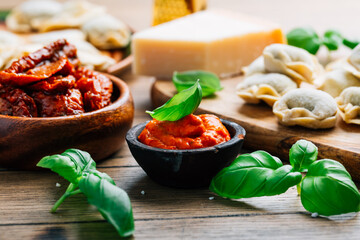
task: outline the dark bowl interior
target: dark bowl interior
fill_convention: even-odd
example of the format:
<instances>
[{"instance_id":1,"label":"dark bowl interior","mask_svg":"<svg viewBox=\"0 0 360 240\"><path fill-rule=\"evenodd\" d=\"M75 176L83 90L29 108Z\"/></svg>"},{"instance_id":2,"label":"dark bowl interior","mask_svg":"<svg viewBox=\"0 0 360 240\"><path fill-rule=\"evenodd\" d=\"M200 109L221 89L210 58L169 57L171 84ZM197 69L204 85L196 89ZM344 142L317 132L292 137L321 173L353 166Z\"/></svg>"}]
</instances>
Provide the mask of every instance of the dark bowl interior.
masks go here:
<instances>
[{"instance_id":1,"label":"dark bowl interior","mask_svg":"<svg viewBox=\"0 0 360 240\"><path fill-rule=\"evenodd\" d=\"M126 136L126 140L133 156L138 163L152 180L160 184L173 187L186 188L192 188L208 186L212 178L223 168L230 164L237 156L241 150L246 132L239 124L225 120L221 120L224 125L228 130L231 136L229 141L210 147L198 149L186 150L170 150L151 147L142 143L138 140L138 136L145 127L147 122L139 124L130 129Z\"/></svg>"}]
</instances>

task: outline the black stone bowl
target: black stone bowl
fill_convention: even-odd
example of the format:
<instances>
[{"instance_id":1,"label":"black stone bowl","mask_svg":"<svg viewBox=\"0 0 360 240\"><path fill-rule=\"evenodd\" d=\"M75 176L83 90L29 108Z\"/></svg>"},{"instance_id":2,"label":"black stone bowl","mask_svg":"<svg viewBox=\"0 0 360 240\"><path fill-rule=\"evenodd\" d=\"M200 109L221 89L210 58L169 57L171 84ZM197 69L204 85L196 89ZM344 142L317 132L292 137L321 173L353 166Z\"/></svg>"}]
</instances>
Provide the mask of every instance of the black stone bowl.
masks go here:
<instances>
[{"instance_id":1,"label":"black stone bowl","mask_svg":"<svg viewBox=\"0 0 360 240\"><path fill-rule=\"evenodd\" d=\"M126 140L133 156L138 163L152 180L160 184L173 187L184 188L192 188L209 186L212 178L223 168L229 165L237 156L241 150L246 132L243 127L236 123L225 120L221 120L229 132L231 137L229 141L211 147L187 150L171 150L152 147L139 142L138 137L145 126L147 122L139 124L130 129L126 136Z\"/></svg>"}]
</instances>

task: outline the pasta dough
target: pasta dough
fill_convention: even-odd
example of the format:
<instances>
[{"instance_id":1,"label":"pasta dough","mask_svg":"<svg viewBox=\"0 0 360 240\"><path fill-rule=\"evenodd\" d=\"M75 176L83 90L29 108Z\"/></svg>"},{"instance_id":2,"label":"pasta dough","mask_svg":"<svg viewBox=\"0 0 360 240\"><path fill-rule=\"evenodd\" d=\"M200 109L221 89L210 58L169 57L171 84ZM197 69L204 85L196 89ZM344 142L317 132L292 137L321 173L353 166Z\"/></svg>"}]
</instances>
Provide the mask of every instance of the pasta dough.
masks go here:
<instances>
[{"instance_id":1,"label":"pasta dough","mask_svg":"<svg viewBox=\"0 0 360 240\"><path fill-rule=\"evenodd\" d=\"M275 72L284 74L288 76L295 81L299 85L303 82L313 83L314 79L318 77L322 73L323 69L315 56L310 54L306 50L284 44L272 44L264 49L263 53L264 61L265 68L267 72Z\"/></svg>"},{"instance_id":2,"label":"pasta dough","mask_svg":"<svg viewBox=\"0 0 360 240\"><path fill-rule=\"evenodd\" d=\"M36 30L43 32L67 28L79 28L86 22L95 17L105 13L105 8L85 1L78 0L74 1L68 1L64 3L63 8L61 12L52 16L51 18L48 18L43 21L37 21L34 23Z\"/></svg>"},{"instance_id":3,"label":"pasta dough","mask_svg":"<svg viewBox=\"0 0 360 240\"><path fill-rule=\"evenodd\" d=\"M249 103L258 103L262 100L271 106L286 92L297 87L296 83L294 82L288 77L286 75L275 73L264 74L258 73L245 78L244 81L238 84L236 94Z\"/></svg>"},{"instance_id":4,"label":"pasta dough","mask_svg":"<svg viewBox=\"0 0 360 240\"><path fill-rule=\"evenodd\" d=\"M130 41L130 34L131 36L130 29L123 22L109 15L103 15L94 18L83 25L82 29L86 34L89 41L91 43L95 46L101 49L111 49L120 48L124 47L128 45Z\"/></svg>"},{"instance_id":5,"label":"pasta dough","mask_svg":"<svg viewBox=\"0 0 360 240\"><path fill-rule=\"evenodd\" d=\"M8 16L7 15L6 22L7 28L12 31L19 32L30 32L34 30L37 30L38 24L50 18L59 13L63 10L63 5L57 1L47 0L29 0L14 8Z\"/></svg>"},{"instance_id":6,"label":"pasta dough","mask_svg":"<svg viewBox=\"0 0 360 240\"><path fill-rule=\"evenodd\" d=\"M266 73L264 62L264 60L263 56L261 56L256 59L248 66L242 68L242 72L243 72L245 76L249 76L258 73Z\"/></svg>"},{"instance_id":7,"label":"pasta dough","mask_svg":"<svg viewBox=\"0 0 360 240\"><path fill-rule=\"evenodd\" d=\"M334 99L327 93L319 90L299 88L300 89L295 89L288 92L284 95L274 104L273 109L274 114L277 116L281 124L289 126L298 125L305 127L314 129L325 128L330 128L335 126L336 120L337 105Z\"/></svg>"},{"instance_id":8,"label":"pasta dough","mask_svg":"<svg viewBox=\"0 0 360 240\"><path fill-rule=\"evenodd\" d=\"M360 87L349 87L342 91L342 92L339 97L335 99L338 105L340 115L345 122L348 123L359 124L360 126Z\"/></svg>"},{"instance_id":9,"label":"pasta dough","mask_svg":"<svg viewBox=\"0 0 360 240\"><path fill-rule=\"evenodd\" d=\"M346 88L352 86L360 86L360 79L354 76L352 72L344 68L338 68L328 72L323 76L322 76L320 81L322 82L320 86L319 85L319 89L324 91L328 93L333 97L335 97L339 96L342 91Z\"/></svg>"}]
</instances>

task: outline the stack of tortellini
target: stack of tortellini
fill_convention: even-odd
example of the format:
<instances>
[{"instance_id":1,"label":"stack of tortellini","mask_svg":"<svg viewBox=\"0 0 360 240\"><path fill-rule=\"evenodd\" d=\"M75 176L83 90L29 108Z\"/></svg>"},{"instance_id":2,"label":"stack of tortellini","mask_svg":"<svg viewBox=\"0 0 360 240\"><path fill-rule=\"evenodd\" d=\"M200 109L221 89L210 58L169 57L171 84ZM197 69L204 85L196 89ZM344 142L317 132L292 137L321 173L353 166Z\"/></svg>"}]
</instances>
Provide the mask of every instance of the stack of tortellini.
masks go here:
<instances>
[{"instance_id":1,"label":"stack of tortellini","mask_svg":"<svg viewBox=\"0 0 360 240\"><path fill-rule=\"evenodd\" d=\"M64 3L61 3L54 0L28 0L13 9L6 19L6 24L10 31L25 33L30 32L45 32L62 29L77 28L82 30L90 42L99 49L112 49L124 47L129 44L131 32L129 28L121 21L113 17L107 13L105 8L101 6L93 4L83 0L70 0Z\"/></svg>"},{"instance_id":2,"label":"stack of tortellini","mask_svg":"<svg viewBox=\"0 0 360 240\"><path fill-rule=\"evenodd\" d=\"M324 69L315 56L302 49L284 44L273 44L265 48L262 55L246 68L244 68L245 79L237 87L237 94L247 102L252 103L258 103L262 100L273 108L273 112L278 118L281 124L289 126L298 125L314 129L334 127L336 122L337 104L333 97L326 92L316 89L314 82L323 75ZM301 87L303 83L307 83L307 87Z\"/></svg>"},{"instance_id":3,"label":"stack of tortellini","mask_svg":"<svg viewBox=\"0 0 360 240\"><path fill-rule=\"evenodd\" d=\"M352 52L349 57L341 59L329 64L326 68L327 72L322 77L320 80L321 84L318 88L328 93L333 97L334 97L338 105L339 113L343 120L347 123L358 124L360 125L360 45L358 45Z\"/></svg>"}]
</instances>

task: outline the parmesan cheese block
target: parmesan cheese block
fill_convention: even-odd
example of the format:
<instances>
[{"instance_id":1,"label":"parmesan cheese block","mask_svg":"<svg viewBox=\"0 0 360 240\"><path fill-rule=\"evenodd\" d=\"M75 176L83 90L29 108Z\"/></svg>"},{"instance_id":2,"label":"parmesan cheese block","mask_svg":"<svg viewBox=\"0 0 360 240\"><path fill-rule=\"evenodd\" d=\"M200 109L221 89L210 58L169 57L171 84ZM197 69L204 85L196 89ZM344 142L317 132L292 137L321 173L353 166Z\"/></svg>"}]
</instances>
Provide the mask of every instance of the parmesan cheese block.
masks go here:
<instances>
[{"instance_id":1,"label":"parmesan cheese block","mask_svg":"<svg viewBox=\"0 0 360 240\"><path fill-rule=\"evenodd\" d=\"M162 78L171 78L174 71L199 70L204 70L213 72L222 77L240 72L242 67L248 65L261 54L264 48L268 45L274 43L286 43L285 37L280 28L273 24L246 16L236 14L222 11L214 11L208 10L199 12L135 33L133 37L132 46L134 57L133 70L135 74L144 75L150 75Z\"/></svg>"}]
</instances>

